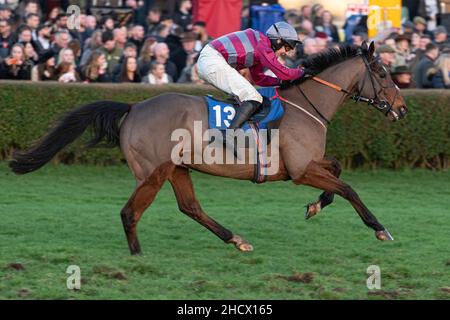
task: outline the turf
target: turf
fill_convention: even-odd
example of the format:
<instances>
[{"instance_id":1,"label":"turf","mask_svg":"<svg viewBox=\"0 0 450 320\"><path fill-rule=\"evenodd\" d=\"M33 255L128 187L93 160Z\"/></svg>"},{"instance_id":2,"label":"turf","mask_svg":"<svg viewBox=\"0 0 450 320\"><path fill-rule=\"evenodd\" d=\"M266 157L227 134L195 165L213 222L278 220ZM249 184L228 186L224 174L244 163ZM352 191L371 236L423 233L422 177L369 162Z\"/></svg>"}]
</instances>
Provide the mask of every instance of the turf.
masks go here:
<instances>
[{"instance_id":1,"label":"turf","mask_svg":"<svg viewBox=\"0 0 450 320\"><path fill-rule=\"evenodd\" d=\"M9 172L5 163L0 163L0 299L450 299L450 172L412 171L355 171L343 173L343 179L353 186L366 204L396 239L386 244L376 240L373 231L365 227L349 203L340 198L314 218L304 221L304 205L317 198L319 191L307 187L296 186L289 182L272 183L255 186L249 182L218 178L193 172L193 178L199 200L207 213L228 228L251 242L256 251L244 254L224 243L198 224L179 212L170 185L166 184L139 224L139 233L143 254L137 257L130 256L122 228L119 212L134 188L134 179L126 166L103 167L83 166L48 166L30 175L16 176ZM66 270L69 265L78 265L81 270L81 289L74 291L66 288ZM381 270L381 290L369 290L366 285L367 267L377 264Z\"/></svg>"}]
</instances>

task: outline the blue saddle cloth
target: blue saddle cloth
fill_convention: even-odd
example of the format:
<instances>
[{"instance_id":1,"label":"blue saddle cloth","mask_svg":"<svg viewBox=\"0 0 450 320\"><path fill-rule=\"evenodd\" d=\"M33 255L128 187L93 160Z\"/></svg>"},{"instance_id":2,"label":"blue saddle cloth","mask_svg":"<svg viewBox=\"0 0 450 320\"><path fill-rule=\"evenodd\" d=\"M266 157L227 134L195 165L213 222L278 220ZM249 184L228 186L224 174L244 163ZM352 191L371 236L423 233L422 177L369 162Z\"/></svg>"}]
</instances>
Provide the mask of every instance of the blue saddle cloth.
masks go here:
<instances>
[{"instance_id":1,"label":"blue saddle cloth","mask_svg":"<svg viewBox=\"0 0 450 320\"><path fill-rule=\"evenodd\" d=\"M270 124L275 122L281 118L284 114L284 110L282 104L274 87L265 87L257 90L264 98L264 102L257 112L248 120L252 122L257 126L258 129L271 129ZM231 101L225 101L216 99L210 96L205 96L208 108L209 122L209 128L212 129L226 130L228 128L236 113L236 109L238 106L237 102ZM247 121L242 127L243 130L248 130L250 127Z\"/></svg>"}]
</instances>

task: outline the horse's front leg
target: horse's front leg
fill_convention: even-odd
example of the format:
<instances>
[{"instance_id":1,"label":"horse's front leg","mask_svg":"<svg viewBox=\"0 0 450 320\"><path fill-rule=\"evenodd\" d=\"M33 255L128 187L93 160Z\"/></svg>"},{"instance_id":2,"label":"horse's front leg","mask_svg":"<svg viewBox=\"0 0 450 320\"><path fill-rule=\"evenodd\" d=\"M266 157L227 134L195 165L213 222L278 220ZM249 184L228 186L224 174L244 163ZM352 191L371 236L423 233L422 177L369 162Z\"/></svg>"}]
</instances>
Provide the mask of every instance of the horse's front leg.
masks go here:
<instances>
[{"instance_id":1,"label":"horse's front leg","mask_svg":"<svg viewBox=\"0 0 450 320\"><path fill-rule=\"evenodd\" d=\"M306 209L305 218L308 219L312 217L321 211L325 207L333 202L334 198L334 193L332 192L324 191L319 197L317 201L310 203L306 205ZM327 157L318 163L323 167L323 168L327 170L333 175L337 178L339 178L341 171L341 166L339 162L333 157Z\"/></svg>"},{"instance_id":2,"label":"horse's front leg","mask_svg":"<svg viewBox=\"0 0 450 320\"><path fill-rule=\"evenodd\" d=\"M301 176L293 179L293 183L306 185L321 189L326 192L335 193L341 196L350 202L366 225L374 230L377 238L380 240L393 240L393 238L387 230L380 224L376 218L363 203L355 191L349 186L333 175L330 171L325 168L322 162L311 161L304 172Z\"/></svg>"}]
</instances>

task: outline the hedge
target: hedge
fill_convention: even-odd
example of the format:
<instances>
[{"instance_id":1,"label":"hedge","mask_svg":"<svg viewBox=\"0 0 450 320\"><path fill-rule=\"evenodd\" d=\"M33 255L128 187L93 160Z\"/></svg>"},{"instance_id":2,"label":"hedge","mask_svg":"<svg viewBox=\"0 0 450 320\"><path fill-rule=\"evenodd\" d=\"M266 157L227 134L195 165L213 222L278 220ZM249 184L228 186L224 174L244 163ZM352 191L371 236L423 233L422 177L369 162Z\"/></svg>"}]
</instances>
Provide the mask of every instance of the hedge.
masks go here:
<instances>
[{"instance_id":1,"label":"hedge","mask_svg":"<svg viewBox=\"0 0 450 320\"><path fill-rule=\"evenodd\" d=\"M345 168L365 167L370 168L404 168L421 167L433 169L448 169L450 165L450 91L440 90L406 90L402 92L406 100L409 111L407 118L399 122L393 123L387 120L382 114L366 105L349 102L338 112L328 130L327 154L337 157ZM208 86L178 85L156 86L133 84L70 84L0 81L0 160L9 159L14 150L26 147L32 141L41 136L62 113L74 107L102 99L134 103L168 91L200 95L210 93L221 95L218 91ZM87 149L82 144L90 137L86 133L81 139L61 152L54 161L68 163L112 164L122 162L123 158L118 148L114 149L101 148Z\"/></svg>"}]
</instances>

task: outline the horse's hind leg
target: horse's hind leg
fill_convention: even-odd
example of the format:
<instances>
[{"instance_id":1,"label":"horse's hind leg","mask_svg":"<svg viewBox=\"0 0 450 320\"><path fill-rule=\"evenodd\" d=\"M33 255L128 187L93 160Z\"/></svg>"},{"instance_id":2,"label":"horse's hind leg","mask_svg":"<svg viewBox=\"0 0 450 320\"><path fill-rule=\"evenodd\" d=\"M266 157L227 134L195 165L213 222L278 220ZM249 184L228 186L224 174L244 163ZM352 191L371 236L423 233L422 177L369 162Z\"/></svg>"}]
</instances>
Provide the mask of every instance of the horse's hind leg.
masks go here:
<instances>
[{"instance_id":1,"label":"horse's hind leg","mask_svg":"<svg viewBox=\"0 0 450 320\"><path fill-rule=\"evenodd\" d=\"M137 236L137 225L143 213L153 201L164 183L167 179L174 167L173 163L166 163L156 168L149 177L139 183L139 184L130 198L127 203L121 211L121 218L131 254L137 254L141 253L140 245Z\"/></svg>"},{"instance_id":2,"label":"horse's hind leg","mask_svg":"<svg viewBox=\"0 0 450 320\"><path fill-rule=\"evenodd\" d=\"M305 218L308 219L312 217L321 211L325 207L333 202L334 198L334 193L326 191L324 191L319 197L317 201L310 203L306 205L306 209ZM337 178L339 178L341 171L341 166L339 162L333 157L327 157L319 163L323 168L327 170Z\"/></svg>"},{"instance_id":3,"label":"horse's hind leg","mask_svg":"<svg viewBox=\"0 0 450 320\"><path fill-rule=\"evenodd\" d=\"M176 167L169 179L175 193L178 204L180 210L191 218L199 223L203 226L208 229L226 243L233 243L236 247L238 249L242 251L252 251L253 247L241 237L237 235L233 235L231 231L225 228L208 216L202 209L197 199L196 198L191 178L188 169L183 167Z\"/></svg>"},{"instance_id":4,"label":"horse's hind leg","mask_svg":"<svg viewBox=\"0 0 450 320\"><path fill-rule=\"evenodd\" d=\"M337 178L326 169L322 165L320 162L311 161L308 165L303 175L297 178L293 179L293 183L306 185L321 189L327 192L335 193L341 196L350 202L361 218L366 225L374 230L377 238L380 240L393 240L392 236L389 233L378 221L376 218L363 203L355 191L348 185Z\"/></svg>"}]
</instances>

